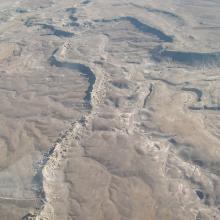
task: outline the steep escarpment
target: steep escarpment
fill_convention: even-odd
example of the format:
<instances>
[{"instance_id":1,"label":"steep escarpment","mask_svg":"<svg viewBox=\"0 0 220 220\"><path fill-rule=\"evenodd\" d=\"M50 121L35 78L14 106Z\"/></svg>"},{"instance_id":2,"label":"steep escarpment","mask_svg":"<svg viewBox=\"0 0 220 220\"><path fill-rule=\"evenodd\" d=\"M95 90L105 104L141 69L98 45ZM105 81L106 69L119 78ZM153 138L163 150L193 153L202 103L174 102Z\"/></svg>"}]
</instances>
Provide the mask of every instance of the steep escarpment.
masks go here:
<instances>
[{"instance_id":1,"label":"steep escarpment","mask_svg":"<svg viewBox=\"0 0 220 220\"><path fill-rule=\"evenodd\" d=\"M1 101L0 130L0 211L1 219L76 220L156 220L160 219L169 220L212 220L219 219L220 192L219 147L220 134L219 111L220 102L219 95L219 56L220 46L218 40L219 3L199 0L198 2L182 1L165 1L159 0L130 2L126 0L60 1L34 0L30 2L25 0L17 1L13 7L8 3L0 4L0 8L6 8L0 17L5 19L0 28L1 37L0 64L0 97Z\"/></svg>"},{"instance_id":2,"label":"steep escarpment","mask_svg":"<svg viewBox=\"0 0 220 220\"><path fill-rule=\"evenodd\" d=\"M49 61L52 66L54 65L57 67L62 68L66 68L72 70L78 70L83 76L87 78L89 83L88 90L86 91L86 95L84 98L84 100L88 103L92 102L91 101L91 96L94 84L95 84L96 78L95 74L93 72L90 68L83 64L79 63L73 63L66 61L59 61L56 57L54 53L49 60Z\"/></svg>"},{"instance_id":3,"label":"steep escarpment","mask_svg":"<svg viewBox=\"0 0 220 220\"><path fill-rule=\"evenodd\" d=\"M220 52L209 52L211 53L206 52L202 53L203 52L193 52L173 51L164 49L160 47L157 48L156 47L152 53L153 59L159 62L165 61L168 62L175 62L180 64L189 65L195 67L203 67L205 66L214 67L212 66L217 67L220 65Z\"/></svg>"},{"instance_id":4,"label":"steep escarpment","mask_svg":"<svg viewBox=\"0 0 220 220\"><path fill-rule=\"evenodd\" d=\"M143 23L136 18L131 16L126 16L124 17L114 18L110 20L105 19L99 20L95 20L95 22L105 22L103 23L110 22L114 22L127 21L131 23L137 30L144 33L153 35L160 39L162 41L167 42L171 42L173 41L173 37L166 34L160 30L156 28L150 26L144 23Z\"/></svg>"}]
</instances>

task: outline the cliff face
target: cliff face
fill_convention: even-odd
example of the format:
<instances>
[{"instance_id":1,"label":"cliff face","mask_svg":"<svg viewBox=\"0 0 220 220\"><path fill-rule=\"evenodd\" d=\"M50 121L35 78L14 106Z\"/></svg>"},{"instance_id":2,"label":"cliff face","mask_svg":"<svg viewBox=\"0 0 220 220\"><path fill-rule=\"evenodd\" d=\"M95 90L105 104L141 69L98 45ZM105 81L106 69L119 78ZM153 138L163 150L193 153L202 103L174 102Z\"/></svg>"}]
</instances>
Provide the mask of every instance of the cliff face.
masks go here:
<instances>
[{"instance_id":1,"label":"cliff face","mask_svg":"<svg viewBox=\"0 0 220 220\"><path fill-rule=\"evenodd\" d=\"M220 31L219 27L220 5L217 1L165 1L159 0L149 1L139 0L135 2L124 0L119 2L115 0L72 1L68 0L60 1L53 0L31 1L22 0L15 3L0 3L0 40L0 92L0 121L0 211L1 219L43 219L56 220L60 219L87 220L155 220L194 220L219 219L220 183L220 131L219 112L220 108L219 75Z\"/></svg>"}]
</instances>

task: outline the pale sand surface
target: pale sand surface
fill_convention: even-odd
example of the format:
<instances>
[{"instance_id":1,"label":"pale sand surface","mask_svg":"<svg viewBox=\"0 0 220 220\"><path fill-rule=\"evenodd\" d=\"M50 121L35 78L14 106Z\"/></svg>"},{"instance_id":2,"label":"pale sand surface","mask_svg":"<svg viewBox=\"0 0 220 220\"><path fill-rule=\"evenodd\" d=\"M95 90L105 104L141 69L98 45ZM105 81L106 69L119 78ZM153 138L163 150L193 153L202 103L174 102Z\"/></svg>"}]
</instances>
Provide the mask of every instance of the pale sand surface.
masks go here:
<instances>
[{"instance_id":1,"label":"pale sand surface","mask_svg":"<svg viewBox=\"0 0 220 220\"><path fill-rule=\"evenodd\" d=\"M220 2L216 0L209 1L201 0L147 0L128 1L104 0L81 1L77 0L23 0L15 1L0 1L0 151L0 219L75 220L220 220L220 51Z\"/></svg>"}]
</instances>

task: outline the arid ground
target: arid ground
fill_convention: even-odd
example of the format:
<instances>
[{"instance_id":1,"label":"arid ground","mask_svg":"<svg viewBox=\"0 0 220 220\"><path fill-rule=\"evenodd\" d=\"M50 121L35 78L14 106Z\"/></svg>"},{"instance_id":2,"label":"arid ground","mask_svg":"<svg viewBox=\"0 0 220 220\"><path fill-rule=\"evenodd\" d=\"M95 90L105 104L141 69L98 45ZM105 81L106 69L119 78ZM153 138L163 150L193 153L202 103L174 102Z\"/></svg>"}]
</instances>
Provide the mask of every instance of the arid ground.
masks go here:
<instances>
[{"instance_id":1,"label":"arid ground","mask_svg":"<svg viewBox=\"0 0 220 220\"><path fill-rule=\"evenodd\" d=\"M160 220L220 220L220 0L214 0L71 0L0 0L0 220Z\"/></svg>"}]
</instances>

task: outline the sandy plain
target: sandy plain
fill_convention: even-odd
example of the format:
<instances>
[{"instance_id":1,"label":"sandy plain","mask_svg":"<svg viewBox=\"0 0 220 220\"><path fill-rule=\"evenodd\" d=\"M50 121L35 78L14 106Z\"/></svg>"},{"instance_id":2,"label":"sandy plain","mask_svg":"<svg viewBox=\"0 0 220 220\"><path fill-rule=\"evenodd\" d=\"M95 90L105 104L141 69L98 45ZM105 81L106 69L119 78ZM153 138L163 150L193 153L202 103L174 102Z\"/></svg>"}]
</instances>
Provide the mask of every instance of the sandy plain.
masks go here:
<instances>
[{"instance_id":1,"label":"sandy plain","mask_svg":"<svg viewBox=\"0 0 220 220\"><path fill-rule=\"evenodd\" d=\"M0 1L0 113L0 220L24 219L51 220L173 220L220 220L220 78L219 74L220 60L220 2L216 0L209 1L201 0L139 0L135 1L97 0L86 1L74 0L22 0L16 1Z\"/></svg>"}]
</instances>

